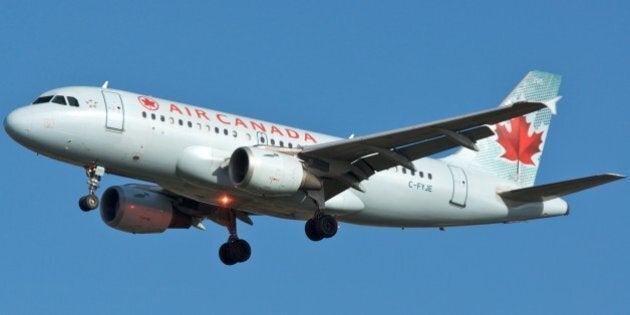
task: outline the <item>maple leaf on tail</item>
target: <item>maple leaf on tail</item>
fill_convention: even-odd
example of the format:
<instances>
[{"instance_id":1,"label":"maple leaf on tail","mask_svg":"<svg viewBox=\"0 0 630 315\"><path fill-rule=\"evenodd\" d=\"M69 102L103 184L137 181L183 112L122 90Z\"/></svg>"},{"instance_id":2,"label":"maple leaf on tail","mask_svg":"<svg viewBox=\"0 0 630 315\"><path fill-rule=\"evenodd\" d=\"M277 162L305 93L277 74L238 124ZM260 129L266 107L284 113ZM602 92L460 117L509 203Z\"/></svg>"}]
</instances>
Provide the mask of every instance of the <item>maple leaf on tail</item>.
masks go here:
<instances>
[{"instance_id":1,"label":"maple leaf on tail","mask_svg":"<svg viewBox=\"0 0 630 315\"><path fill-rule=\"evenodd\" d=\"M501 156L511 161L515 161L530 165L535 165L532 159L533 155L541 151L539 148L542 143L542 131L538 133L533 132L531 136L529 135L529 131L531 124L526 121L525 116L521 116L510 119L511 130L509 132L506 127L507 123L496 125L497 142L505 149L505 153Z\"/></svg>"}]
</instances>

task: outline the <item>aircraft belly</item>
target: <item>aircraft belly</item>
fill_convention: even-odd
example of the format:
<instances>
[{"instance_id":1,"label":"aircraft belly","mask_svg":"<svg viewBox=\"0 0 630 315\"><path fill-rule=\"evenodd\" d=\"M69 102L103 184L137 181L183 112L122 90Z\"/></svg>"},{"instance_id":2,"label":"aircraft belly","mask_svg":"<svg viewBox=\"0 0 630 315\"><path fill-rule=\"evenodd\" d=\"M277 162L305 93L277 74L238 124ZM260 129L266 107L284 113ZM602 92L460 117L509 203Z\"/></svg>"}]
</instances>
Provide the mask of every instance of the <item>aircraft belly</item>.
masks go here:
<instances>
[{"instance_id":1,"label":"aircraft belly","mask_svg":"<svg viewBox=\"0 0 630 315\"><path fill-rule=\"evenodd\" d=\"M230 195L231 203L225 206L255 214L273 216L287 219L306 220L312 217L315 210L315 204L301 192L289 197L262 197L238 190L228 186L221 186L215 185L202 188L179 180L175 180L170 182L159 182L160 186L172 192L203 203L220 206L222 197L226 195Z\"/></svg>"},{"instance_id":2,"label":"aircraft belly","mask_svg":"<svg viewBox=\"0 0 630 315\"><path fill-rule=\"evenodd\" d=\"M506 221L509 216L508 209L502 201L496 197L495 188L495 182L489 181L482 175L472 173L466 175L468 194L465 204L452 202L454 186L452 173L447 165L438 160L424 159L417 162L416 169L431 170L432 180L419 179L418 175L384 172L375 175L366 184L367 194L356 193L366 205L364 210L356 214L340 217L340 221L357 224L396 227L436 227L469 225L493 223Z\"/></svg>"}]
</instances>

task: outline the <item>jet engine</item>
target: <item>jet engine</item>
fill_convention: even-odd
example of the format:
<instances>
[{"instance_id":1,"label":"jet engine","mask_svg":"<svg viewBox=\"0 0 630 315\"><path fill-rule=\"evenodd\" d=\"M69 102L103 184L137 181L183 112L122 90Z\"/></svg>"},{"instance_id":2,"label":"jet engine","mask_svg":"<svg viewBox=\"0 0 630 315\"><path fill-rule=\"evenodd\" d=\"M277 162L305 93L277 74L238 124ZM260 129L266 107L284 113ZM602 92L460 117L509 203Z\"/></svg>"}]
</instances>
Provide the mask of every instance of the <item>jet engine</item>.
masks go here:
<instances>
[{"instance_id":1,"label":"jet engine","mask_svg":"<svg viewBox=\"0 0 630 315\"><path fill-rule=\"evenodd\" d=\"M173 206L173 200L168 196L147 189L136 185L126 185L124 186L113 186L109 188L103 193L100 210L101 216L104 222L111 227L123 231L131 233L161 233L170 228L189 228L193 222L190 216L176 210Z\"/></svg>"},{"instance_id":2,"label":"jet engine","mask_svg":"<svg viewBox=\"0 0 630 315\"><path fill-rule=\"evenodd\" d=\"M322 188L321 180L306 170L299 159L291 155L253 147L242 147L235 150L231 156L229 166L229 176L233 185L238 188L258 195L279 196L292 194L302 189L307 190L314 190Z\"/></svg>"}]
</instances>

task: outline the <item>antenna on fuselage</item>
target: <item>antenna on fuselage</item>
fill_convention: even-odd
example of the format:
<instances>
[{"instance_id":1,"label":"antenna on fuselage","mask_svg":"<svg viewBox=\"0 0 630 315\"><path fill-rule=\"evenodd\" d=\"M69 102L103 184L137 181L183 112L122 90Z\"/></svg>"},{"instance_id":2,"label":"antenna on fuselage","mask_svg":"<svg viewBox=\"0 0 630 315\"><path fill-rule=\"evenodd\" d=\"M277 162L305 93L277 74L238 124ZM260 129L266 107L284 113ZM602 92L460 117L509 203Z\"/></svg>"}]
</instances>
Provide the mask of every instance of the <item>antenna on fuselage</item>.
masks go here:
<instances>
[{"instance_id":1,"label":"antenna on fuselage","mask_svg":"<svg viewBox=\"0 0 630 315\"><path fill-rule=\"evenodd\" d=\"M103 90L104 89L107 89L108 87L109 81L105 81L102 85Z\"/></svg>"}]
</instances>

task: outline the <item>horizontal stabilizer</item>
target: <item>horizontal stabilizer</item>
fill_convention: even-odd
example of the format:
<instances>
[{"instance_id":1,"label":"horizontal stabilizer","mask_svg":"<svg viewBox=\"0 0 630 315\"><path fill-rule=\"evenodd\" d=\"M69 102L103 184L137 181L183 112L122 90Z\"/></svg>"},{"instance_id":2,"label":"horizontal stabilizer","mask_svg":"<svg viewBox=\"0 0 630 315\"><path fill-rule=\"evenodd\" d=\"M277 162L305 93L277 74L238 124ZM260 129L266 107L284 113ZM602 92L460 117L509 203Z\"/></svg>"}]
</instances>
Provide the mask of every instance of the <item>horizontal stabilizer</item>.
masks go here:
<instances>
[{"instance_id":1,"label":"horizontal stabilizer","mask_svg":"<svg viewBox=\"0 0 630 315\"><path fill-rule=\"evenodd\" d=\"M626 177L618 174L602 174L554 183L542 185L502 192L498 193L502 198L520 202L538 202L552 199L580 191L611 182Z\"/></svg>"}]
</instances>

